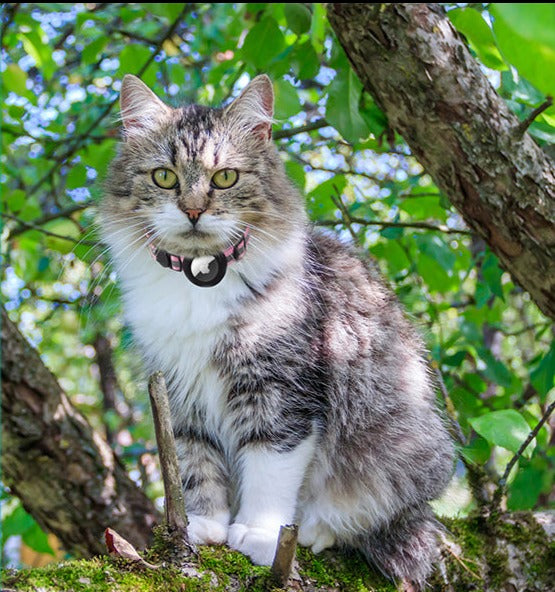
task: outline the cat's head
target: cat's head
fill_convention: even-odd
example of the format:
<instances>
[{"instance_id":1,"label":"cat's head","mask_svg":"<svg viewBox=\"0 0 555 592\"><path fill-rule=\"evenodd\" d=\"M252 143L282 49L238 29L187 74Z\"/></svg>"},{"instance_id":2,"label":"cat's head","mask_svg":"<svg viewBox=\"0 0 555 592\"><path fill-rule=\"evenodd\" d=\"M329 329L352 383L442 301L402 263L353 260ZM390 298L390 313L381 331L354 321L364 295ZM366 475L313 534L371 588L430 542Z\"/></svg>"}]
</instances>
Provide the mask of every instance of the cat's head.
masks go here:
<instances>
[{"instance_id":1,"label":"cat's head","mask_svg":"<svg viewBox=\"0 0 555 592\"><path fill-rule=\"evenodd\" d=\"M123 79L120 99L124 141L113 164L105 186L106 194L101 210L104 231L122 232L122 224L133 236L145 238L160 248L186 256L194 256L221 251L238 241L247 227L258 240L268 242L283 240L291 230L304 219L303 208L298 195L286 178L282 164L271 139L274 96L271 82L266 75L257 76L230 105L224 108L211 108L195 105L178 108L170 108L136 77L128 75Z\"/></svg>"}]
</instances>

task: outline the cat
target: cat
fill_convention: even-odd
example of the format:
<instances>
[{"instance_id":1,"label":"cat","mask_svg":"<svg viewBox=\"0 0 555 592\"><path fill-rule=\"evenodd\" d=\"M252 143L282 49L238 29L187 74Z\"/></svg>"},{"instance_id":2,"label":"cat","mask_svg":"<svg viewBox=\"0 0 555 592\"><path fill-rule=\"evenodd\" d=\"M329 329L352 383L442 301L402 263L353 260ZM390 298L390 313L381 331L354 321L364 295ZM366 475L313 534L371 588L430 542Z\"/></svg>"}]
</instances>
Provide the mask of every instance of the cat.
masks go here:
<instances>
[{"instance_id":1,"label":"cat","mask_svg":"<svg viewBox=\"0 0 555 592\"><path fill-rule=\"evenodd\" d=\"M119 277L127 318L149 371L162 370L167 382L191 538L197 544L225 544L248 555L255 564L272 564L280 525L298 523L299 543L317 552L335 545L357 548L389 576L423 585L430 572L440 529L427 503L441 495L453 471L453 446L438 410L422 343L372 263L362 261L351 247L309 224L301 196L289 179L271 138L274 97L270 78L259 74L225 109L200 106L169 107L135 76L124 76L120 98L124 140L107 176L99 221Z\"/></svg>"}]
</instances>

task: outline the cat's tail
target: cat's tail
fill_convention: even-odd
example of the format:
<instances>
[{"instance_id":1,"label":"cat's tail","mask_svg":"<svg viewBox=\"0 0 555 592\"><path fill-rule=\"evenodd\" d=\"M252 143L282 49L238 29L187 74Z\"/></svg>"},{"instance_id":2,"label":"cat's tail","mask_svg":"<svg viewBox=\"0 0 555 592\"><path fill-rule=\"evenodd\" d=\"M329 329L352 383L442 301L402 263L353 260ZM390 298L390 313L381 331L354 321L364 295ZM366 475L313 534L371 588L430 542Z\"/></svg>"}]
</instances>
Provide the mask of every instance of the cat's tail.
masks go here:
<instances>
[{"instance_id":1,"label":"cat's tail","mask_svg":"<svg viewBox=\"0 0 555 592\"><path fill-rule=\"evenodd\" d=\"M434 562L439 558L440 535L445 529L435 518L428 504L423 504L406 509L390 521L387 525L358 537L354 545L362 552L368 562L376 567L390 578L402 580L406 590L419 591L424 589L428 578L432 571Z\"/></svg>"}]
</instances>

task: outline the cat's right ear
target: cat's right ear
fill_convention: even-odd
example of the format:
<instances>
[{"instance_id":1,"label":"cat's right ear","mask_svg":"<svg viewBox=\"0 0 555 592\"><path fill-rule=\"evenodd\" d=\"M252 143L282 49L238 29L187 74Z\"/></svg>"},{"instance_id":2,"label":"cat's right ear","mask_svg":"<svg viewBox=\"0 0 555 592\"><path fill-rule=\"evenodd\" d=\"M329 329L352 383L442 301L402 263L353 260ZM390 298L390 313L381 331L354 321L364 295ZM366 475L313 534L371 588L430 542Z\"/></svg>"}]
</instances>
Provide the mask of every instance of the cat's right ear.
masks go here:
<instances>
[{"instance_id":1,"label":"cat's right ear","mask_svg":"<svg viewBox=\"0 0 555 592\"><path fill-rule=\"evenodd\" d=\"M121 117L125 132L126 137L137 135L144 135L153 129L159 126L161 122L169 116L171 112L171 108L164 103L137 77L126 73L122 81L120 96L120 101Z\"/></svg>"}]
</instances>

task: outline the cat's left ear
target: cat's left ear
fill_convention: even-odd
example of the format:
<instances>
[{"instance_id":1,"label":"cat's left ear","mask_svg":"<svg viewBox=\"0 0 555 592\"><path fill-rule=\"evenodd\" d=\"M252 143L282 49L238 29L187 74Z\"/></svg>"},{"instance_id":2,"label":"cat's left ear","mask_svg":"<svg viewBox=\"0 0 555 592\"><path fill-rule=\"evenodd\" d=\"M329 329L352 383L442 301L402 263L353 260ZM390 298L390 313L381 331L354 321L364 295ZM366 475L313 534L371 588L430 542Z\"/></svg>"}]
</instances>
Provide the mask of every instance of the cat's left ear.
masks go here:
<instances>
[{"instance_id":1,"label":"cat's left ear","mask_svg":"<svg viewBox=\"0 0 555 592\"><path fill-rule=\"evenodd\" d=\"M255 77L225 111L226 116L234 128L241 132L245 132L265 141L269 141L272 136L272 128L274 108L274 94L271 80L266 74Z\"/></svg>"},{"instance_id":2,"label":"cat's left ear","mask_svg":"<svg viewBox=\"0 0 555 592\"><path fill-rule=\"evenodd\" d=\"M127 136L139 135L143 135L159 126L171 113L172 109L159 99L156 94L137 77L126 73L123 79L120 95L121 118Z\"/></svg>"}]
</instances>

